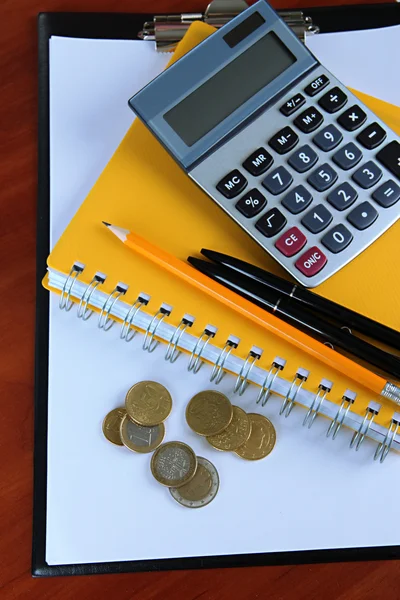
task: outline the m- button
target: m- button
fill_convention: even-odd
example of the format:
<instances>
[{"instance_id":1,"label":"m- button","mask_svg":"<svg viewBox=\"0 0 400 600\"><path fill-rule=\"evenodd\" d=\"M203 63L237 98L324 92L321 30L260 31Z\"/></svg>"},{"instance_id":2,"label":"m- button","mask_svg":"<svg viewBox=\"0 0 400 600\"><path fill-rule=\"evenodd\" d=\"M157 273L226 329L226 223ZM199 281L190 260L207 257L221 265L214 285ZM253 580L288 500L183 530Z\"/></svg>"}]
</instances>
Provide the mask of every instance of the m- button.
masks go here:
<instances>
[{"instance_id":1,"label":"m- button","mask_svg":"<svg viewBox=\"0 0 400 600\"><path fill-rule=\"evenodd\" d=\"M235 197L243 191L247 185L247 179L241 174L239 170L235 169L223 178L216 186L219 192L221 192L226 198L230 199Z\"/></svg>"},{"instance_id":2,"label":"m- button","mask_svg":"<svg viewBox=\"0 0 400 600\"><path fill-rule=\"evenodd\" d=\"M307 239L305 235L296 227L292 227L283 234L277 241L275 245L278 250L286 257L290 257L296 254L303 248L306 243Z\"/></svg>"}]
</instances>

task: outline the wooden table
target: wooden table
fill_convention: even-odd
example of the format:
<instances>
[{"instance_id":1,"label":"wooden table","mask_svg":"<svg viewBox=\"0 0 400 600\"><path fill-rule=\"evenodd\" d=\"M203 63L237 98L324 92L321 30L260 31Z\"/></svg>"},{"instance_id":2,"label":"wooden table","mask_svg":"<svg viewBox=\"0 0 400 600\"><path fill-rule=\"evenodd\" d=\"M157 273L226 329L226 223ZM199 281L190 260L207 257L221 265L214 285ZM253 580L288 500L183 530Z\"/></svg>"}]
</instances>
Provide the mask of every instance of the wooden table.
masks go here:
<instances>
[{"instance_id":1,"label":"wooden table","mask_svg":"<svg viewBox=\"0 0 400 600\"><path fill-rule=\"evenodd\" d=\"M0 482L0 595L3 600L26 598L33 600L101 599L186 600L297 599L354 599L399 598L396 580L400 572L400 562L378 562L237 569L64 578L33 580L30 575L32 504L33 408L35 293L35 267L37 100L37 51L36 14L41 11L90 11L175 12L201 10L206 2L201 0L95 0L3 0L1 11L2 23L0 57L2 156L0 163L1 183L1 228L0 239L2 260L0 282L1 298L0 353L0 452L2 471ZM275 8L286 8L305 5L299 0L274 0ZM308 6L322 4L317 0L308 0Z\"/></svg>"}]
</instances>

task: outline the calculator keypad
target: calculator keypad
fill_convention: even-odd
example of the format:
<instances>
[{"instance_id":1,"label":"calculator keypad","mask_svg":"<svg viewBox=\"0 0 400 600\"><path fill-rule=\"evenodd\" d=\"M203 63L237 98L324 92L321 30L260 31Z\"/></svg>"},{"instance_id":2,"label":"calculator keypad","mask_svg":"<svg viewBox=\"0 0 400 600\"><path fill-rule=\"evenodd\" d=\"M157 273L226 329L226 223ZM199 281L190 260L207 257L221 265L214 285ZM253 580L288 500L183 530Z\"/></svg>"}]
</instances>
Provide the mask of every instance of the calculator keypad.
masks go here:
<instances>
[{"instance_id":1,"label":"calculator keypad","mask_svg":"<svg viewBox=\"0 0 400 600\"><path fill-rule=\"evenodd\" d=\"M395 136L377 117L331 75L327 76L320 69L294 91L290 92L193 169L189 174L269 252L304 285L312 287L319 284L351 260L377 238L400 216L400 145Z\"/></svg>"}]
</instances>

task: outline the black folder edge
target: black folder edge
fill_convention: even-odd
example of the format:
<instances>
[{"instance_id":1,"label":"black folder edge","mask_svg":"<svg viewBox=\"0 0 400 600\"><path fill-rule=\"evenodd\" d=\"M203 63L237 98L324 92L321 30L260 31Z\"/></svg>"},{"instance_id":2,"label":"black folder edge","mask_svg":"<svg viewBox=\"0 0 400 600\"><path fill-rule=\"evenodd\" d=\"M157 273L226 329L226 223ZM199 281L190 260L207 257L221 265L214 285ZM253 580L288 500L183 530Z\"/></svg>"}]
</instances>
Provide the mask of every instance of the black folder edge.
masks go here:
<instances>
[{"instance_id":1,"label":"black folder edge","mask_svg":"<svg viewBox=\"0 0 400 600\"><path fill-rule=\"evenodd\" d=\"M38 121L38 193L37 216L37 256L35 372L34 470L33 542L32 547L32 575L36 577L78 575L227 567L304 564L348 561L400 559L400 546L393 546L294 551L282 552L131 561L50 566L45 561L46 549L47 442L48 396L49 308L49 292L42 287L42 278L46 269L46 260L49 253L50 189L49 161L50 155L49 132L49 40L52 35L100 39L135 39L145 20L151 20L153 16L142 14L108 13L41 13L38 17L38 69L39 79L38 98L39 102ZM388 4L304 9L304 14L310 16L323 32L362 29L400 24L400 8L398 4ZM342 510L349 510L344 498L338 501L338 520Z\"/></svg>"}]
</instances>

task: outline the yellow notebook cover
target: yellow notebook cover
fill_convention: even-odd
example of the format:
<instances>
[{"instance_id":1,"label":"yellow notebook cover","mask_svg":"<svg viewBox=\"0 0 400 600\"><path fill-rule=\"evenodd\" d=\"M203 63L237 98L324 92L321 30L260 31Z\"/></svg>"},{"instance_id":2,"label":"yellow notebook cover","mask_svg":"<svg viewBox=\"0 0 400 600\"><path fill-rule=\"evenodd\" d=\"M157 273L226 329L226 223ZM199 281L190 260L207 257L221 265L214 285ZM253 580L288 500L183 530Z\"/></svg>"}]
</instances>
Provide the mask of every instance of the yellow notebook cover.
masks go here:
<instances>
[{"instance_id":1,"label":"yellow notebook cover","mask_svg":"<svg viewBox=\"0 0 400 600\"><path fill-rule=\"evenodd\" d=\"M124 300L132 304L142 291L152 296L148 309L153 314L164 301L174 307L168 322L178 325L185 312L197 317L190 333L201 335L207 323L219 327L214 344L222 347L231 333L242 339L235 353L245 359L252 345L262 348L264 352L259 364L268 370L276 354L288 360L282 376L291 381L300 366L312 371L306 386L311 391L316 391L323 376L335 382L329 398L338 403L347 387L358 393L357 412L362 415L373 394L358 384L265 331L129 250L102 225L103 220L131 230L183 260L206 247L236 256L285 277L287 273L270 257L207 196L192 182L140 121L135 120L107 166L48 258L48 267L67 274L75 261L85 263L85 270L79 279L89 283L96 272L101 271L108 276L101 290L110 294L119 281L130 286ZM397 247L400 231L400 221L356 259L318 288L318 293L397 329L400 325L400 285ZM355 91L363 102L378 114L396 131L400 134L400 109ZM172 60L176 60L215 30L202 23L194 23L178 47ZM394 412L389 403L380 412L378 421L386 426ZM48 287L47 276L43 284Z\"/></svg>"}]
</instances>

